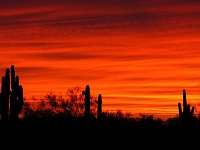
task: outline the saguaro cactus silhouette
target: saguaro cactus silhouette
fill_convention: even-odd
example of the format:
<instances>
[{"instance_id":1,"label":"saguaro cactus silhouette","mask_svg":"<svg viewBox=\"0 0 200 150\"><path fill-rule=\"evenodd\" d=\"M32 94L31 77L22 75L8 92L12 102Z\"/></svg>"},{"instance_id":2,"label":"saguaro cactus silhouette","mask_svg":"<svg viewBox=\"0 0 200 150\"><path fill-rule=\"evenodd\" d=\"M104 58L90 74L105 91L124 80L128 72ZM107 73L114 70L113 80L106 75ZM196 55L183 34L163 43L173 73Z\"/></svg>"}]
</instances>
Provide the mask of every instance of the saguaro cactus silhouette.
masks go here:
<instances>
[{"instance_id":1,"label":"saguaro cactus silhouette","mask_svg":"<svg viewBox=\"0 0 200 150\"><path fill-rule=\"evenodd\" d=\"M98 96L98 100L96 100L94 101L98 104L97 111L97 119L100 119L101 118L102 110L102 97L100 93Z\"/></svg>"},{"instance_id":2,"label":"saguaro cactus silhouette","mask_svg":"<svg viewBox=\"0 0 200 150\"><path fill-rule=\"evenodd\" d=\"M2 77L2 83L0 97L0 111L1 119L2 123L6 123L9 119L12 122L16 122L18 119L18 115L21 113L23 105L23 88L20 84L19 86L19 78L17 75L15 78L15 70L13 65L11 65L11 78L10 75L10 69L8 68L7 67L5 76Z\"/></svg>"},{"instance_id":3,"label":"saguaro cactus silhouette","mask_svg":"<svg viewBox=\"0 0 200 150\"><path fill-rule=\"evenodd\" d=\"M183 91L183 110L181 107L181 103L178 103L179 117L181 122L184 123L189 122L192 118L194 114L194 107L191 108L191 110L190 110L190 106L191 105L187 104L186 96L186 92L184 88Z\"/></svg>"},{"instance_id":4,"label":"saguaro cactus silhouette","mask_svg":"<svg viewBox=\"0 0 200 150\"><path fill-rule=\"evenodd\" d=\"M86 85L86 90L81 92L83 93L81 94L85 95L85 110L84 115L85 119L89 120L90 118L90 89L89 85Z\"/></svg>"}]
</instances>

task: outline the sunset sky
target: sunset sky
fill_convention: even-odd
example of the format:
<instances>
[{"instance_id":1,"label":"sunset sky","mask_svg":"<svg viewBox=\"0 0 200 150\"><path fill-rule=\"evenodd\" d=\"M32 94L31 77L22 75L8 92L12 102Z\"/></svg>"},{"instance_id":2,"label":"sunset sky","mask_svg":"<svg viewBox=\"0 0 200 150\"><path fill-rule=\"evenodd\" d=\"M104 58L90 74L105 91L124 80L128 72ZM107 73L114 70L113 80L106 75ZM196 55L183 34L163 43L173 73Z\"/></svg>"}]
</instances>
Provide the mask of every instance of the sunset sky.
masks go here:
<instances>
[{"instance_id":1,"label":"sunset sky","mask_svg":"<svg viewBox=\"0 0 200 150\"><path fill-rule=\"evenodd\" d=\"M50 0L46 1L38 0L31 1L23 0L0 0L0 74L2 77L5 73L5 69L14 63L16 73L20 78L20 83L24 88L24 95L28 100L32 95L39 98L50 92L64 95L69 87L82 86L84 89L86 85L90 85L91 93L96 96L102 93L103 101L103 110L113 110L120 109L124 111L130 111L133 113L147 113L164 118L178 115L177 103L182 101L182 90L186 89L188 102L196 107L199 112L198 106L200 95L200 0L86 0Z\"/></svg>"}]
</instances>

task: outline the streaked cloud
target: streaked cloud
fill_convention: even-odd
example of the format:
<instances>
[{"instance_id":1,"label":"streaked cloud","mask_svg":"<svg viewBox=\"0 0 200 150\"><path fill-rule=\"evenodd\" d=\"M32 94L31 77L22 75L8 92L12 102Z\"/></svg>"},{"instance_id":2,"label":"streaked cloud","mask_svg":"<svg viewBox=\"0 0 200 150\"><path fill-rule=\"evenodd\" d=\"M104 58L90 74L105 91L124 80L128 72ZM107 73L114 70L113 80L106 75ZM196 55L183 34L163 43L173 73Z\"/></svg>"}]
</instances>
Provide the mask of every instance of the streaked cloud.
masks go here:
<instances>
[{"instance_id":1,"label":"streaked cloud","mask_svg":"<svg viewBox=\"0 0 200 150\"><path fill-rule=\"evenodd\" d=\"M182 100L182 89L185 88L187 92L189 102L194 105L197 105L199 98L199 88L200 80L199 76L200 56L200 12L199 8L200 4L199 0L179 0L175 1L171 0L154 0L150 1L130 0L103 0L99 1L85 0L78 0L70 1L66 0L32 1L20 0L16 1L6 0L0 0L0 71L1 75L5 75L5 69L14 63L17 73L20 77L20 83L24 86L26 98L32 95L41 96L49 92L65 93L68 87L79 85L83 87L88 83L91 87L91 93L97 94L102 93L105 108L112 109L120 107L124 110L140 111L158 114L176 114L177 108L177 103Z\"/></svg>"}]
</instances>

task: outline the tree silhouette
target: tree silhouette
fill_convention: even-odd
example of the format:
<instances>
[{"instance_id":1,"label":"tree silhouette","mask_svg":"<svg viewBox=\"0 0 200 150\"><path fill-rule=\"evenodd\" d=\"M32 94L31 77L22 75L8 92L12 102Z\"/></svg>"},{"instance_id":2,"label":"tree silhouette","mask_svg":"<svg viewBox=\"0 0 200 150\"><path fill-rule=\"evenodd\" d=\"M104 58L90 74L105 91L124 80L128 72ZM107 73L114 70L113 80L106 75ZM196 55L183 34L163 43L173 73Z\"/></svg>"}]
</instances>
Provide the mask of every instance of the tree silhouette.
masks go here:
<instances>
[{"instance_id":1,"label":"tree silhouette","mask_svg":"<svg viewBox=\"0 0 200 150\"><path fill-rule=\"evenodd\" d=\"M83 88L79 87L80 86L76 86L74 87L68 88L67 93L66 91L66 95L65 99L62 95L57 95L53 93L49 93L45 95L43 99L41 99L37 108L33 109L29 103L30 102L25 102L23 109L23 115L24 117L28 117L33 116L41 118L45 116L47 117L54 116L62 116L83 117L84 115L84 104L85 106L84 100L84 96L82 93ZM95 116L96 114L97 107L95 103L95 98L96 97L92 96L90 98L91 111L90 109L92 115Z\"/></svg>"}]
</instances>

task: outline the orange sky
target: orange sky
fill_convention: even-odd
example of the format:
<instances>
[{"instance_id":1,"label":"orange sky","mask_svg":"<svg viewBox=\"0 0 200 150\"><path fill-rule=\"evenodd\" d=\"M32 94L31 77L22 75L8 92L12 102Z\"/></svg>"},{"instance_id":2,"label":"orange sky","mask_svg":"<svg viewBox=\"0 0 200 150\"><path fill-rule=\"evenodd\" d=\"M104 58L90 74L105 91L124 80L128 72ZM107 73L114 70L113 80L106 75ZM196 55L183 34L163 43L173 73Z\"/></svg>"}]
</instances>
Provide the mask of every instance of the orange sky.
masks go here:
<instances>
[{"instance_id":1,"label":"orange sky","mask_svg":"<svg viewBox=\"0 0 200 150\"><path fill-rule=\"evenodd\" d=\"M32 95L39 98L50 92L65 94L68 87L80 86L84 88L88 84L90 85L92 94L97 96L100 92L103 97L103 110L114 110L119 109L136 113L147 113L164 118L178 115L177 103L182 101L182 89L186 89L188 102L197 107L200 95L200 19L200 2L196 0L160 0L143 1L119 0L73 0L73 2L67 0L47 1L35 0L32 2L25 0L11 1L13 0L0 0L0 73L3 77L6 68L10 67L11 63L15 65L17 75L20 77L20 82L24 88L24 95L29 99Z\"/></svg>"}]
</instances>

